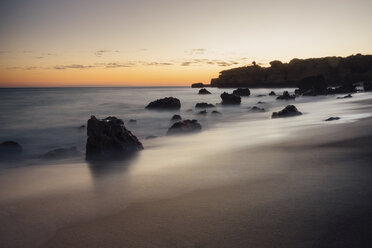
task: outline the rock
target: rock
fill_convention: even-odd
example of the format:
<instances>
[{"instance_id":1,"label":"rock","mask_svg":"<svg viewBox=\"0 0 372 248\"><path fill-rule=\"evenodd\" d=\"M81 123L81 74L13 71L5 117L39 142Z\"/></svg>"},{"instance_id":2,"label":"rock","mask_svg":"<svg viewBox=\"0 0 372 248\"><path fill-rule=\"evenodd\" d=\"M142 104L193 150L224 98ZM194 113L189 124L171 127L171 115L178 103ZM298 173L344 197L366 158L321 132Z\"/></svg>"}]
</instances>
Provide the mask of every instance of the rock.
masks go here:
<instances>
[{"instance_id":1,"label":"rock","mask_svg":"<svg viewBox=\"0 0 372 248\"><path fill-rule=\"evenodd\" d=\"M218 115L222 113L220 112L215 110L211 112L213 113L211 114L217 114Z\"/></svg>"},{"instance_id":2,"label":"rock","mask_svg":"<svg viewBox=\"0 0 372 248\"><path fill-rule=\"evenodd\" d=\"M0 144L0 159L2 158L15 157L21 155L23 150L20 144L14 141L5 141Z\"/></svg>"},{"instance_id":3,"label":"rock","mask_svg":"<svg viewBox=\"0 0 372 248\"><path fill-rule=\"evenodd\" d=\"M87 129L87 133L88 137L86 147L86 160L94 160L109 159L122 158L134 152L139 151L143 149L141 142L130 131L126 129L122 120L115 117L108 117L102 120L98 119L94 116L92 116L88 121Z\"/></svg>"},{"instance_id":4,"label":"rock","mask_svg":"<svg viewBox=\"0 0 372 248\"><path fill-rule=\"evenodd\" d=\"M323 120L326 121L331 121L338 120L341 118L339 117L328 117L330 118Z\"/></svg>"},{"instance_id":5,"label":"rock","mask_svg":"<svg viewBox=\"0 0 372 248\"><path fill-rule=\"evenodd\" d=\"M272 90L269 94L269 96L276 96L276 93L273 91Z\"/></svg>"},{"instance_id":6,"label":"rock","mask_svg":"<svg viewBox=\"0 0 372 248\"><path fill-rule=\"evenodd\" d=\"M202 83L195 83L190 86L193 88L203 88L204 86L204 84Z\"/></svg>"},{"instance_id":7,"label":"rock","mask_svg":"<svg viewBox=\"0 0 372 248\"><path fill-rule=\"evenodd\" d=\"M205 110L203 110L197 113L199 115L207 115L207 111Z\"/></svg>"},{"instance_id":8,"label":"rock","mask_svg":"<svg viewBox=\"0 0 372 248\"><path fill-rule=\"evenodd\" d=\"M130 118L129 123L136 123L138 121L134 119L131 119Z\"/></svg>"},{"instance_id":9,"label":"rock","mask_svg":"<svg viewBox=\"0 0 372 248\"><path fill-rule=\"evenodd\" d=\"M239 88L235 90L234 89L233 94L240 96L250 96L251 92L250 92L249 88Z\"/></svg>"},{"instance_id":10,"label":"rock","mask_svg":"<svg viewBox=\"0 0 372 248\"><path fill-rule=\"evenodd\" d=\"M215 107L215 105L203 102L201 103L197 103L195 106L195 108L210 108Z\"/></svg>"},{"instance_id":11,"label":"rock","mask_svg":"<svg viewBox=\"0 0 372 248\"><path fill-rule=\"evenodd\" d=\"M75 145L74 147L66 148L61 148L52 150L41 156L41 158L48 159L58 159L75 157L83 154L76 149Z\"/></svg>"},{"instance_id":12,"label":"rock","mask_svg":"<svg viewBox=\"0 0 372 248\"><path fill-rule=\"evenodd\" d=\"M257 95L257 97L263 97L267 95L264 94L261 94Z\"/></svg>"},{"instance_id":13,"label":"rock","mask_svg":"<svg viewBox=\"0 0 372 248\"><path fill-rule=\"evenodd\" d=\"M184 134L193 133L201 131L202 127L201 126L197 121L198 120L184 120L182 121L174 123L169 129L168 128L167 135Z\"/></svg>"},{"instance_id":14,"label":"rock","mask_svg":"<svg viewBox=\"0 0 372 248\"><path fill-rule=\"evenodd\" d=\"M179 99L171 97L165 97L167 98L159 99L149 103L146 107L148 109L168 110L179 109L181 108L181 104L179 100Z\"/></svg>"},{"instance_id":15,"label":"rock","mask_svg":"<svg viewBox=\"0 0 372 248\"><path fill-rule=\"evenodd\" d=\"M302 113L298 111L296 107L293 105L288 105L282 110L278 112L273 112L272 114L272 118L289 117L293 116L302 115Z\"/></svg>"},{"instance_id":16,"label":"rock","mask_svg":"<svg viewBox=\"0 0 372 248\"><path fill-rule=\"evenodd\" d=\"M290 95L288 91L284 91L282 95L279 96L275 99L280 100L291 100L296 98L296 96L294 95Z\"/></svg>"},{"instance_id":17,"label":"rock","mask_svg":"<svg viewBox=\"0 0 372 248\"><path fill-rule=\"evenodd\" d=\"M258 100L257 104L265 104L265 102L259 101Z\"/></svg>"},{"instance_id":18,"label":"rock","mask_svg":"<svg viewBox=\"0 0 372 248\"><path fill-rule=\"evenodd\" d=\"M320 75L316 76L311 76L303 78L298 85L299 89L299 93L305 96L309 96L324 95L327 93L327 84L325 80L324 76Z\"/></svg>"},{"instance_id":19,"label":"rock","mask_svg":"<svg viewBox=\"0 0 372 248\"><path fill-rule=\"evenodd\" d=\"M225 92L220 95L220 96L222 99L222 104L225 105L240 105L241 101L241 97L237 95L233 94L229 94Z\"/></svg>"},{"instance_id":20,"label":"rock","mask_svg":"<svg viewBox=\"0 0 372 248\"><path fill-rule=\"evenodd\" d=\"M203 88L201 89L200 89L198 94L211 94L211 91L210 93L207 89Z\"/></svg>"},{"instance_id":21,"label":"rock","mask_svg":"<svg viewBox=\"0 0 372 248\"><path fill-rule=\"evenodd\" d=\"M363 86L364 91L372 91L372 82L365 82L364 81Z\"/></svg>"},{"instance_id":22,"label":"rock","mask_svg":"<svg viewBox=\"0 0 372 248\"><path fill-rule=\"evenodd\" d=\"M349 94L348 95L340 97L337 97L337 99L343 99L348 98L352 98L352 96L353 95Z\"/></svg>"},{"instance_id":23,"label":"rock","mask_svg":"<svg viewBox=\"0 0 372 248\"><path fill-rule=\"evenodd\" d=\"M182 120L182 117L179 115L176 114L172 116L171 121L177 121Z\"/></svg>"},{"instance_id":24,"label":"rock","mask_svg":"<svg viewBox=\"0 0 372 248\"><path fill-rule=\"evenodd\" d=\"M252 106L254 107L251 107L250 112L263 112L266 110L264 108L260 108L256 106Z\"/></svg>"},{"instance_id":25,"label":"rock","mask_svg":"<svg viewBox=\"0 0 372 248\"><path fill-rule=\"evenodd\" d=\"M150 136L146 136L145 139L153 139L158 137L154 135L148 135Z\"/></svg>"},{"instance_id":26,"label":"rock","mask_svg":"<svg viewBox=\"0 0 372 248\"><path fill-rule=\"evenodd\" d=\"M355 86L351 84L346 84L339 87L333 88L328 88L327 90L327 94L342 94L355 93L357 91Z\"/></svg>"}]
</instances>

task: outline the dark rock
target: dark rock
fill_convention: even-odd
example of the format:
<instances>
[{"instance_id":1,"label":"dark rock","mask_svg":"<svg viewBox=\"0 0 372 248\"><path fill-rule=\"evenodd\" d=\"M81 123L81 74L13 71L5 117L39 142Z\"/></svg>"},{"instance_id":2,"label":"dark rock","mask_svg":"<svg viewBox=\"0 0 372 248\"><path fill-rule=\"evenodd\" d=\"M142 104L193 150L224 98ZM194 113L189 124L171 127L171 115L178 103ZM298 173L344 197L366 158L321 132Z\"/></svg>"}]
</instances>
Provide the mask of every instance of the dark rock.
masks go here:
<instances>
[{"instance_id":1,"label":"dark rock","mask_svg":"<svg viewBox=\"0 0 372 248\"><path fill-rule=\"evenodd\" d=\"M148 109L156 109L160 110L164 109L166 110L179 109L181 108L181 104L179 100L179 99L172 97L165 97L167 98L159 99L149 103L146 107Z\"/></svg>"},{"instance_id":2,"label":"dark rock","mask_svg":"<svg viewBox=\"0 0 372 248\"><path fill-rule=\"evenodd\" d=\"M276 96L276 93L273 91L272 90L269 94L269 96Z\"/></svg>"},{"instance_id":3,"label":"dark rock","mask_svg":"<svg viewBox=\"0 0 372 248\"><path fill-rule=\"evenodd\" d=\"M108 117L104 119L100 120L95 117L96 116L92 116L88 121L87 129L87 133L88 137L86 147L86 160L94 160L109 159L122 158L134 152L141 151L143 147L140 141L130 131L126 129L122 120L115 117Z\"/></svg>"},{"instance_id":4,"label":"dark rock","mask_svg":"<svg viewBox=\"0 0 372 248\"><path fill-rule=\"evenodd\" d=\"M81 155L82 155L82 153L78 151L76 147L71 147L69 148L61 148L52 150L41 156L41 158L48 159L58 159L75 157Z\"/></svg>"},{"instance_id":5,"label":"dark rock","mask_svg":"<svg viewBox=\"0 0 372 248\"><path fill-rule=\"evenodd\" d=\"M171 121L177 121L182 120L182 117L179 115L176 114L172 116Z\"/></svg>"},{"instance_id":6,"label":"dark rock","mask_svg":"<svg viewBox=\"0 0 372 248\"><path fill-rule=\"evenodd\" d=\"M351 84L346 84L339 87L333 88L328 88L327 90L327 94L342 94L355 93L357 91L355 86Z\"/></svg>"},{"instance_id":7,"label":"dark rock","mask_svg":"<svg viewBox=\"0 0 372 248\"><path fill-rule=\"evenodd\" d=\"M213 113L211 114L221 114L221 112L215 110L211 112Z\"/></svg>"},{"instance_id":8,"label":"dark rock","mask_svg":"<svg viewBox=\"0 0 372 248\"><path fill-rule=\"evenodd\" d=\"M263 97L267 95L264 94L261 94L257 95L257 97Z\"/></svg>"},{"instance_id":9,"label":"dark rock","mask_svg":"<svg viewBox=\"0 0 372 248\"><path fill-rule=\"evenodd\" d=\"M326 121L331 121L338 120L341 118L339 117L328 117L330 118L323 120Z\"/></svg>"},{"instance_id":10,"label":"dark rock","mask_svg":"<svg viewBox=\"0 0 372 248\"><path fill-rule=\"evenodd\" d=\"M292 100L296 98L296 96L294 95L290 95L288 91L284 91L282 95L279 96L275 99L280 100Z\"/></svg>"},{"instance_id":11,"label":"dark rock","mask_svg":"<svg viewBox=\"0 0 372 248\"><path fill-rule=\"evenodd\" d=\"M195 108L209 108L216 107L212 104L208 104L210 103L201 102L203 103L197 103L195 106Z\"/></svg>"},{"instance_id":12,"label":"dark rock","mask_svg":"<svg viewBox=\"0 0 372 248\"><path fill-rule=\"evenodd\" d=\"M363 86L364 91L372 91L372 82L365 82L364 81Z\"/></svg>"},{"instance_id":13,"label":"dark rock","mask_svg":"<svg viewBox=\"0 0 372 248\"><path fill-rule=\"evenodd\" d=\"M184 120L182 121L174 123L169 129L168 128L167 135L184 134L192 133L201 131L202 127L201 126L197 121L198 120Z\"/></svg>"},{"instance_id":14,"label":"dark rock","mask_svg":"<svg viewBox=\"0 0 372 248\"><path fill-rule=\"evenodd\" d=\"M195 83L190 86L193 88L203 88L204 86L204 84L202 83Z\"/></svg>"},{"instance_id":15,"label":"dark rock","mask_svg":"<svg viewBox=\"0 0 372 248\"><path fill-rule=\"evenodd\" d=\"M288 105L282 110L278 112L273 112L272 114L272 118L289 117L293 116L302 115L302 113L298 111L296 107L293 105Z\"/></svg>"},{"instance_id":16,"label":"dark rock","mask_svg":"<svg viewBox=\"0 0 372 248\"><path fill-rule=\"evenodd\" d=\"M132 123L136 123L138 121L134 119L130 119L129 122Z\"/></svg>"},{"instance_id":17,"label":"dark rock","mask_svg":"<svg viewBox=\"0 0 372 248\"><path fill-rule=\"evenodd\" d=\"M207 111L205 110L203 110L197 113L199 115L207 115Z\"/></svg>"},{"instance_id":18,"label":"dark rock","mask_svg":"<svg viewBox=\"0 0 372 248\"><path fill-rule=\"evenodd\" d=\"M20 144L14 141L5 141L0 144L0 159L3 158L13 157L21 155L22 151L22 148Z\"/></svg>"},{"instance_id":19,"label":"dark rock","mask_svg":"<svg viewBox=\"0 0 372 248\"><path fill-rule=\"evenodd\" d=\"M146 136L145 139L153 139L158 137L154 135L148 135L150 136Z\"/></svg>"},{"instance_id":20,"label":"dark rock","mask_svg":"<svg viewBox=\"0 0 372 248\"><path fill-rule=\"evenodd\" d=\"M348 98L352 98L352 96L353 95L349 94L348 95L340 97L337 97L337 99L343 99Z\"/></svg>"},{"instance_id":21,"label":"dark rock","mask_svg":"<svg viewBox=\"0 0 372 248\"><path fill-rule=\"evenodd\" d=\"M265 104L265 102L259 101L258 100L257 104Z\"/></svg>"},{"instance_id":22,"label":"dark rock","mask_svg":"<svg viewBox=\"0 0 372 248\"><path fill-rule=\"evenodd\" d=\"M203 88L201 89L200 89L198 94L211 94L211 91L210 93L207 89Z\"/></svg>"},{"instance_id":23,"label":"dark rock","mask_svg":"<svg viewBox=\"0 0 372 248\"><path fill-rule=\"evenodd\" d=\"M225 92L220 95L220 96L222 99L222 104L225 105L239 105L241 102L241 97L237 95L233 94L229 94Z\"/></svg>"},{"instance_id":24,"label":"dark rock","mask_svg":"<svg viewBox=\"0 0 372 248\"><path fill-rule=\"evenodd\" d=\"M327 93L327 84L325 80L324 76L320 75L316 76L312 76L303 78L298 85L299 89L299 93L305 96L309 96L324 95Z\"/></svg>"},{"instance_id":25,"label":"dark rock","mask_svg":"<svg viewBox=\"0 0 372 248\"><path fill-rule=\"evenodd\" d=\"M239 88L235 90L234 89L233 94L240 96L250 96L251 92L250 92L249 88Z\"/></svg>"},{"instance_id":26,"label":"dark rock","mask_svg":"<svg viewBox=\"0 0 372 248\"><path fill-rule=\"evenodd\" d=\"M260 108L256 106L253 106L250 110L250 112L263 112L266 110L264 108Z\"/></svg>"}]
</instances>

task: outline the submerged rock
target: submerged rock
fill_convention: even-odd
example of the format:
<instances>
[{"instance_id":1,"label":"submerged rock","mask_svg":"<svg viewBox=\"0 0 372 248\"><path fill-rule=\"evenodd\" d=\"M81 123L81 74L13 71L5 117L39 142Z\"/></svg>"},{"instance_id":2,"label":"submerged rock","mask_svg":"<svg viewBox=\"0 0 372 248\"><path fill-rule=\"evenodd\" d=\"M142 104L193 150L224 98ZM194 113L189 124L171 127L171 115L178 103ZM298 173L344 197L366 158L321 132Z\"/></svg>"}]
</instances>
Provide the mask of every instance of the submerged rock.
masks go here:
<instances>
[{"instance_id":1,"label":"submerged rock","mask_svg":"<svg viewBox=\"0 0 372 248\"><path fill-rule=\"evenodd\" d=\"M220 96L222 99L222 104L225 105L240 105L241 101L241 97L235 94L229 94L225 92L220 95Z\"/></svg>"},{"instance_id":2,"label":"submerged rock","mask_svg":"<svg viewBox=\"0 0 372 248\"><path fill-rule=\"evenodd\" d=\"M327 90L327 94L342 94L355 93L357 91L355 86L351 84L346 84L339 87L333 88L328 88Z\"/></svg>"},{"instance_id":3,"label":"submerged rock","mask_svg":"<svg viewBox=\"0 0 372 248\"><path fill-rule=\"evenodd\" d=\"M249 88L239 88L235 90L234 89L233 94L240 96L250 96L251 92L250 92Z\"/></svg>"},{"instance_id":4,"label":"submerged rock","mask_svg":"<svg viewBox=\"0 0 372 248\"><path fill-rule=\"evenodd\" d=\"M75 145L74 147L66 148L60 148L49 151L45 154L40 156L42 157L40 158L49 159L59 159L75 157L76 157L83 154L76 149Z\"/></svg>"},{"instance_id":5,"label":"submerged rock","mask_svg":"<svg viewBox=\"0 0 372 248\"><path fill-rule=\"evenodd\" d=\"M259 101L258 100L257 104L265 104L265 102Z\"/></svg>"},{"instance_id":6,"label":"submerged rock","mask_svg":"<svg viewBox=\"0 0 372 248\"><path fill-rule=\"evenodd\" d=\"M253 112L265 112L265 109L264 108L260 108L256 106L252 106L254 107L250 107L252 108L248 111Z\"/></svg>"},{"instance_id":7,"label":"submerged rock","mask_svg":"<svg viewBox=\"0 0 372 248\"><path fill-rule=\"evenodd\" d=\"M172 116L171 121L177 121L182 120L182 117L179 115L176 114Z\"/></svg>"},{"instance_id":8,"label":"submerged rock","mask_svg":"<svg viewBox=\"0 0 372 248\"><path fill-rule=\"evenodd\" d=\"M272 90L269 94L269 96L276 96L276 93L273 91Z\"/></svg>"},{"instance_id":9,"label":"submerged rock","mask_svg":"<svg viewBox=\"0 0 372 248\"><path fill-rule=\"evenodd\" d=\"M219 115L222 113L220 112L215 110L210 113L214 114Z\"/></svg>"},{"instance_id":10,"label":"submerged rock","mask_svg":"<svg viewBox=\"0 0 372 248\"><path fill-rule=\"evenodd\" d=\"M282 110L277 112L273 112L272 114L272 118L289 117L294 116L301 115L303 114L299 111L297 109L294 105L288 105Z\"/></svg>"},{"instance_id":11,"label":"submerged rock","mask_svg":"<svg viewBox=\"0 0 372 248\"><path fill-rule=\"evenodd\" d=\"M296 96L294 95L290 95L288 91L284 91L282 95L279 96L275 99L280 100L291 100L296 98Z\"/></svg>"},{"instance_id":12,"label":"submerged rock","mask_svg":"<svg viewBox=\"0 0 372 248\"><path fill-rule=\"evenodd\" d=\"M185 120L178 122L175 123L168 129L167 134L168 135L183 134L193 133L201 131L202 127L201 126L198 122L197 120L191 120L187 119L189 120Z\"/></svg>"},{"instance_id":13,"label":"submerged rock","mask_svg":"<svg viewBox=\"0 0 372 248\"><path fill-rule=\"evenodd\" d=\"M158 99L154 101L149 103L146 107L148 109L168 110L179 109L181 108L181 104L179 99L172 97L165 97L167 98Z\"/></svg>"},{"instance_id":14,"label":"submerged rock","mask_svg":"<svg viewBox=\"0 0 372 248\"><path fill-rule=\"evenodd\" d=\"M0 159L3 158L16 157L22 154L22 148L20 144L14 141L5 141L0 144Z\"/></svg>"},{"instance_id":15,"label":"submerged rock","mask_svg":"<svg viewBox=\"0 0 372 248\"><path fill-rule=\"evenodd\" d=\"M341 118L339 117L330 117L324 120L325 121L331 121L338 120Z\"/></svg>"},{"instance_id":16,"label":"submerged rock","mask_svg":"<svg viewBox=\"0 0 372 248\"><path fill-rule=\"evenodd\" d=\"M92 116L88 121L87 129L87 133L88 137L86 147L86 159L91 160L112 159L125 157L125 156L143 149L141 142L130 131L126 129L122 120L115 117L108 117L102 120L98 119L94 116Z\"/></svg>"},{"instance_id":17,"label":"submerged rock","mask_svg":"<svg viewBox=\"0 0 372 248\"><path fill-rule=\"evenodd\" d=\"M205 110L203 110L197 113L199 115L207 115L207 111Z\"/></svg>"},{"instance_id":18,"label":"submerged rock","mask_svg":"<svg viewBox=\"0 0 372 248\"><path fill-rule=\"evenodd\" d=\"M133 119L131 119L130 118L129 123L137 123L137 120Z\"/></svg>"},{"instance_id":19,"label":"submerged rock","mask_svg":"<svg viewBox=\"0 0 372 248\"><path fill-rule=\"evenodd\" d=\"M197 103L195 106L195 108L210 108L215 107L215 105L203 102L201 103Z\"/></svg>"},{"instance_id":20,"label":"submerged rock","mask_svg":"<svg viewBox=\"0 0 372 248\"><path fill-rule=\"evenodd\" d=\"M203 88L199 90L198 94L210 94L212 93L207 90L208 89Z\"/></svg>"},{"instance_id":21,"label":"submerged rock","mask_svg":"<svg viewBox=\"0 0 372 248\"><path fill-rule=\"evenodd\" d=\"M337 97L337 99L343 99L348 98L352 98L352 96L353 95L349 94L348 95L340 97Z\"/></svg>"}]
</instances>

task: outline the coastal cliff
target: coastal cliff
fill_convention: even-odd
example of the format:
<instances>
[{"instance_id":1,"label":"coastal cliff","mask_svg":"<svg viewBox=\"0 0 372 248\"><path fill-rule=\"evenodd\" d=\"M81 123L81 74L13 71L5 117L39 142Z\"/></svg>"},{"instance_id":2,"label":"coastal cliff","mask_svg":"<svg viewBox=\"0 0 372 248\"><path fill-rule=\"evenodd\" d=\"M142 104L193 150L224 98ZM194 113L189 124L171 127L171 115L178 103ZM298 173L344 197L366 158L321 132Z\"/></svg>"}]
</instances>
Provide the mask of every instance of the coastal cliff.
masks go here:
<instances>
[{"instance_id":1,"label":"coastal cliff","mask_svg":"<svg viewBox=\"0 0 372 248\"><path fill-rule=\"evenodd\" d=\"M254 62L249 66L242 67L221 71L219 77L211 80L211 86L223 88L232 87L297 87L301 81L309 77L322 76L325 80L328 86L332 86L357 83L357 82L368 81L372 81L372 55L364 55L358 54L346 57L328 57L318 58L300 59L294 58L288 63L283 63L277 60L270 62L270 67L262 67Z\"/></svg>"}]
</instances>

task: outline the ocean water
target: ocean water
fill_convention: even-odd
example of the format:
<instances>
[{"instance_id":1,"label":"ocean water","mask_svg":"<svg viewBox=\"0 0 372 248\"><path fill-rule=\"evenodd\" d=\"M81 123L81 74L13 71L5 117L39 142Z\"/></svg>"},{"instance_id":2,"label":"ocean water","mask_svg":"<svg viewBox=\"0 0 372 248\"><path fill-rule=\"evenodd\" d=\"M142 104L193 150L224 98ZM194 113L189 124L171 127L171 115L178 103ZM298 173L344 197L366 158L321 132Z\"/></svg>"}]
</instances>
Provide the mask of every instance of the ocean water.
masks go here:
<instances>
[{"instance_id":1,"label":"ocean water","mask_svg":"<svg viewBox=\"0 0 372 248\"><path fill-rule=\"evenodd\" d=\"M180 114L183 119L197 119L203 127L203 133L189 137L177 137L175 144L166 149L172 149L176 147L183 150L192 149L200 143L198 139L202 139L206 147L212 147L216 150L219 145L231 147L252 144L263 141L263 137L278 137L287 135L288 129L294 130L309 125L325 125L350 121L370 115L361 111L351 111L355 106L355 100L368 98L371 94L365 93L355 94L353 98L347 99L336 99L337 96L302 97L292 101L277 101L274 96L267 95L272 90L279 94L284 90L291 92L295 89L253 89L250 97L242 97L242 104L238 106L220 106L220 94L225 91L232 92L233 89L225 89L209 88L212 94L208 95L198 95L198 90L187 87L149 87L145 88L131 87L121 88L34 88L0 89L0 141L13 140L21 144L23 148L25 161L36 158L52 149L76 146L84 154L86 139L86 128L81 128L93 114L100 119L109 116L115 116L124 120L126 127L134 133L143 143L145 148L164 147L173 142L174 138L164 137L168 128L172 125L170 118L175 114ZM144 109L146 105L153 100L169 96L180 98L182 108L178 111L157 111ZM271 113L279 110L289 104L295 104L304 115L300 117L272 120ZM207 109L208 113L205 117L196 113L201 110L194 107L197 102L204 102L216 104L216 108ZM248 111L254 105L265 109L264 113L255 113ZM339 116L342 120L327 123L322 120L332 116ZM144 138L151 135L159 137L159 139L148 140ZM222 115L212 115L211 110L218 110ZM211 140L204 138L206 131L211 134ZM130 119L136 119L136 123L129 122ZM237 132L239 133L235 139L231 140ZM77 159L84 160L84 155Z\"/></svg>"}]
</instances>

